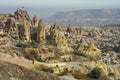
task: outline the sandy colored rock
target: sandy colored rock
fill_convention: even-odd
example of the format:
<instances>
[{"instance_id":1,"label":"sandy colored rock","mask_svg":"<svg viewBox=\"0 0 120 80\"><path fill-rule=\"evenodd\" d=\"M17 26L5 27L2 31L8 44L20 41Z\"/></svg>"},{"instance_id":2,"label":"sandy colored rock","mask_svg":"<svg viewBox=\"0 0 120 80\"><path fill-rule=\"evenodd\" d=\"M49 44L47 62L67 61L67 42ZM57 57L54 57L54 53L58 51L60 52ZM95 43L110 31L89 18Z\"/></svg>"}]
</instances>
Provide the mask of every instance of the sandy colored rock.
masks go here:
<instances>
[{"instance_id":1,"label":"sandy colored rock","mask_svg":"<svg viewBox=\"0 0 120 80\"><path fill-rule=\"evenodd\" d=\"M38 24L37 33L37 41L40 43L46 43L46 39L45 30L45 26L41 18Z\"/></svg>"},{"instance_id":2,"label":"sandy colored rock","mask_svg":"<svg viewBox=\"0 0 120 80\"><path fill-rule=\"evenodd\" d=\"M64 32L62 32L62 31L59 26L60 25L54 24L55 25L51 26L50 30L50 34L51 42L54 46L57 46L57 48L63 51L73 51L73 49L67 45L69 44L68 43L66 38L64 34Z\"/></svg>"},{"instance_id":3,"label":"sandy colored rock","mask_svg":"<svg viewBox=\"0 0 120 80\"><path fill-rule=\"evenodd\" d=\"M28 15L27 11L22 10L18 10L14 12L15 21L16 20L19 24L20 23L25 21L29 23L30 26L31 24L31 20L29 14Z\"/></svg>"},{"instance_id":4,"label":"sandy colored rock","mask_svg":"<svg viewBox=\"0 0 120 80\"><path fill-rule=\"evenodd\" d=\"M28 23L24 21L24 23L19 25L18 29L19 39L23 40L25 42L31 42L30 31L30 25L26 24Z\"/></svg>"},{"instance_id":5,"label":"sandy colored rock","mask_svg":"<svg viewBox=\"0 0 120 80\"><path fill-rule=\"evenodd\" d=\"M35 16L33 17L31 22L33 26L38 26L38 21L39 23L37 16Z\"/></svg>"}]
</instances>

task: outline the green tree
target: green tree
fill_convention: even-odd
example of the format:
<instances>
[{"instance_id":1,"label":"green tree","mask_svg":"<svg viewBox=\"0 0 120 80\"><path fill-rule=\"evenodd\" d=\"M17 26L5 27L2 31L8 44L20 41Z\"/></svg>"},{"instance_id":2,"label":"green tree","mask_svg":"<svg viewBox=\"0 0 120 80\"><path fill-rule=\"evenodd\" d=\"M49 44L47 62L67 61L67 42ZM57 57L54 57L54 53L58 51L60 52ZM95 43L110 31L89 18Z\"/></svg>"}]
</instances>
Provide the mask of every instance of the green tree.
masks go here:
<instances>
[{"instance_id":1,"label":"green tree","mask_svg":"<svg viewBox=\"0 0 120 80\"><path fill-rule=\"evenodd\" d=\"M90 73L90 77L92 78L99 79L101 75L101 72L99 68L94 68Z\"/></svg>"}]
</instances>

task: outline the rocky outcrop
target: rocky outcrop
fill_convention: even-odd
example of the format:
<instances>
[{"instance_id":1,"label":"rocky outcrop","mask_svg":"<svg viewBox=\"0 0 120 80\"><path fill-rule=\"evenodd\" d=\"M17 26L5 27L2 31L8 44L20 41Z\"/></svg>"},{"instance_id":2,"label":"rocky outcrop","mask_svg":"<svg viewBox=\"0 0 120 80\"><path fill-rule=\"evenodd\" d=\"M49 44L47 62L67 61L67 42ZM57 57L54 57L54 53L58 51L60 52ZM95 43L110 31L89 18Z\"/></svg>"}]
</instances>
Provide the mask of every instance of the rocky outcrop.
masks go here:
<instances>
[{"instance_id":1,"label":"rocky outcrop","mask_svg":"<svg viewBox=\"0 0 120 80\"><path fill-rule=\"evenodd\" d=\"M27 24L27 22L23 22L25 23L19 25L18 30L19 38L25 42L31 42L30 31L30 25Z\"/></svg>"},{"instance_id":2,"label":"rocky outcrop","mask_svg":"<svg viewBox=\"0 0 120 80\"><path fill-rule=\"evenodd\" d=\"M95 46L93 42L91 42L91 44L90 42L88 46L89 47L85 46L82 42L78 49L78 51L79 51L87 55L92 56L100 56L101 54L101 50L96 47Z\"/></svg>"},{"instance_id":3,"label":"rocky outcrop","mask_svg":"<svg viewBox=\"0 0 120 80\"><path fill-rule=\"evenodd\" d=\"M13 37L16 38L18 37L18 27L14 18L8 18L5 24L4 31L4 32Z\"/></svg>"},{"instance_id":4,"label":"rocky outcrop","mask_svg":"<svg viewBox=\"0 0 120 80\"><path fill-rule=\"evenodd\" d=\"M8 18L14 18L14 15L10 14L0 14L0 21L5 22L6 22Z\"/></svg>"},{"instance_id":5,"label":"rocky outcrop","mask_svg":"<svg viewBox=\"0 0 120 80\"><path fill-rule=\"evenodd\" d=\"M30 24L31 24L31 20L29 14L26 12L28 11L18 10L14 12L15 20L18 22L24 22L25 21L29 23Z\"/></svg>"},{"instance_id":6,"label":"rocky outcrop","mask_svg":"<svg viewBox=\"0 0 120 80\"><path fill-rule=\"evenodd\" d=\"M38 22L39 22L37 17L35 15L32 19L31 24L32 22L32 26L38 26Z\"/></svg>"},{"instance_id":7,"label":"rocky outcrop","mask_svg":"<svg viewBox=\"0 0 120 80\"><path fill-rule=\"evenodd\" d=\"M3 35L4 33L4 31L5 23L1 21L0 24L0 35Z\"/></svg>"},{"instance_id":8,"label":"rocky outcrop","mask_svg":"<svg viewBox=\"0 0 120 80\"><path fill-rule=\"evenodd\" d=\"M46 43L45 28L45 26L42 20L41 18L38 24L37 33L37 41L40 43Z\"/></svg>"},{"instance_id":9,"label":"rocky outcrop","mask_svg":"<svg viewBox=\"0 0 120 80\"><path fill-rule=\"evenodd\" d=\"M68 43L64 34L64 32L62 32L62 31L59 26L60 25L54 24L55 25L51 26L50 31L50 35L51 41L50 41L55 47L56 45L58 49L65 51L73 51L73 49L72 48L68 46Z\"/></svg>"},{"instance_id":10,"label":"rocky outcrop","mask_svg":"<svg viewBox=\"0 0 120 80\"><path fill-rule=\"evenodd\" d=\"M71 26L70 29L71 27L71 31L70 33L68 32L69 28L68 26L68 29L63 28L65 29L63 29L65 32L65 34L70 46L75 46L81 44L81 40L85 41L84 42L84 45L88 46L90 42L93 42L98 48L103 50L105 51L112 50L113 48L118 46L118 43L120 39L120 28L116 27L112 28L114 27L104 27L102 28L98 27L100 28L96 27L84 27L86 26L82 27L75 27Z\"/></svg>"},{"instance_id":11,"label":"rocky outcrop","mask_svg":"<svg viewBox=\"0 0 120 80\"><path fill-rule=\"evenodd\" d=\"M47 49L43 49L33 48L26 48L24 51L25 57L32 60L35 59L39 61L43 59L45 60L51 57L55 57L55 54L53 52L49 52Z\"/></svg>"}]
</instances>

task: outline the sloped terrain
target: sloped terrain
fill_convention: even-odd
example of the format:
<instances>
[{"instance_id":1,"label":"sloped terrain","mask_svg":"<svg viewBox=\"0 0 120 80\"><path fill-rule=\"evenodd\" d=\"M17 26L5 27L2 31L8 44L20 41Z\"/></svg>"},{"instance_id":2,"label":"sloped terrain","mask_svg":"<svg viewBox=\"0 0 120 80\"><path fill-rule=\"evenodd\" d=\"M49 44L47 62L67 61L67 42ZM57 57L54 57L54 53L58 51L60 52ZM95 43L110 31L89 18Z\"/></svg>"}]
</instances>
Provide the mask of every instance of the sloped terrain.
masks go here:
<instances>
[{"instance_id":1,"label":"sloped terrain","mask_svg":"<svg viewBox=\"0 0 120 80\"><path fill-rule=\"evenodd\" d=\"M17 65L2 61L0 61L0 80L60 80L58 77L45 73L33 70L27 69L23 67Z\"/></svg>"}]
</instances>

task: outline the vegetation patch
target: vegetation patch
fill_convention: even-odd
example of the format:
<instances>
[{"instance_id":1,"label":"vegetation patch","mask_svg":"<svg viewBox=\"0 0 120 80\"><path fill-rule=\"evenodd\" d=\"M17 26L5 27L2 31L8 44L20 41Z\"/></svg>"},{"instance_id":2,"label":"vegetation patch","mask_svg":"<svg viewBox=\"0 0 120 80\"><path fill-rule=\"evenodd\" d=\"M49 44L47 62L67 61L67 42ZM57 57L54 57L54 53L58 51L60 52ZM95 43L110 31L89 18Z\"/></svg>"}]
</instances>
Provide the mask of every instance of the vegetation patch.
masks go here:
<instances>
[{"instance_id":1,"label":"vegetation patch","mask_svg":"<svg viewBox=\"0 0 120 80\"><path fill-rule=\"evenodd\" d=\"M87 57L86 54L79 51L74 51L73 54L79 56Z\"/></svg>"},{"instance_id":2,"label":"vegetation patch","mask_svg":"<svg viewBox=\"0 0 120 80\"><path fill-rule=\"evenodd\" d=\"M29 47L33 48L37 48L38 46L40 44L34 41L33 41L30 43L18 42L16 45L16 47L27 48L31 48Z\"/></svg>"},{"instance_id":3,"label":"vegetation patch","mask_svg":"<svg viewBox=\"0 0 120 80\"><path fill-rule=\"evenodd\" d=\"M35 69L38 70L46 72L53 73L54 72L52 68L50 67L48 67L44 65L37 65L36 64Z\"/></svg>"},{"instance_id":4,"label":"vegetation patch","mask_svg":"<svg viewBox=\"0 0 120 80\"><path fill-rule=\"evenodd\" d=\"M101 72L99 68L95 68L90 72L89 77L96 79L99 79L101 75Z\"/></svg>"}]
</instances>

